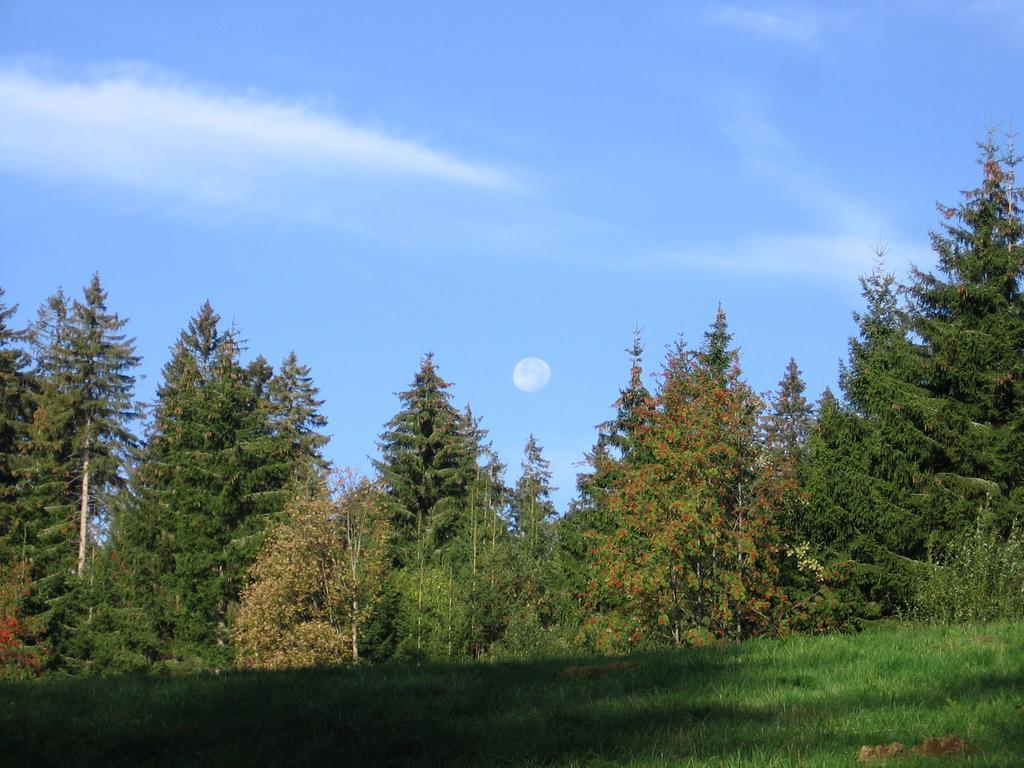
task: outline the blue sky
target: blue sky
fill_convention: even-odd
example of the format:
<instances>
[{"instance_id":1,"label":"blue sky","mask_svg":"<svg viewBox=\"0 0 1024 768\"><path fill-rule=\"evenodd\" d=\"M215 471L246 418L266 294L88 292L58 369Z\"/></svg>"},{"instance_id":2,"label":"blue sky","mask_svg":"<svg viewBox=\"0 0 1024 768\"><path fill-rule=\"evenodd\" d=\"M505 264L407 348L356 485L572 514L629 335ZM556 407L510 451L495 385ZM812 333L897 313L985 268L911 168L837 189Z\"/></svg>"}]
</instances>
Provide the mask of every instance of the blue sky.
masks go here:
<instances>
[{"instance_id":1,"label":"blue sky","mask_svg":"<svg viewBox=\"0 0 1024 768\"><path fill-rule=\"evenodd\" d=\"M951 203L978 180L975 143L990 125L1022 124L1023 2L697 3L396 3L0 2L0 281L25 322L59 285L76 294L97 269L144 356L139 395L151 399L175 336L205 299L240 327L252 350L277 363L292 349L313 369L331 426L330 458L366 471L379 433L426 351L431 350L460 407L469 401L516 478L523 444L533 431L553 465L560 509L572 498L576 468L629 373L625 349L637 324L643 329L652 372L680 331L697 343L720 301L725 306L748 380L760 392L773 387L793 354L814 397L834 382L859 303L857 276L870 268L876 243L886 243L891 268L903 275L909 262L931 267L928 230L938 226L935 201ZM528 395L512 387L512 368L528 355L546 359L553 373L548 387Z\"/></svg>"}]
</instances>

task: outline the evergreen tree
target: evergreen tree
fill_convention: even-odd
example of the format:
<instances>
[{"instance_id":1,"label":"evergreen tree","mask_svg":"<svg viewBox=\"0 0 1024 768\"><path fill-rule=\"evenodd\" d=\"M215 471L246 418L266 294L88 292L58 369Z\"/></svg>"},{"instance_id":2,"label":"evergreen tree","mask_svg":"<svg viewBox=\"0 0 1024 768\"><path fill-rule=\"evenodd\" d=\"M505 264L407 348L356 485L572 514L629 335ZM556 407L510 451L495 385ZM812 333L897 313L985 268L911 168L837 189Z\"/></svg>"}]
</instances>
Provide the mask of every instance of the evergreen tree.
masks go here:
<instances>
[{"instance_id":1,"label":"evergreen tree","mask_svg":"<svg viewBox=\"0 0 1024 768\"><path fill-rule=\"evenodd\" d=\"M76 572L80 578L84 570L90 517L104 513L103 495L124 487L126 481L123 471L138 442L130 426L141 415L133 399L135 378L131 373L141 359L134 354L135 340L121 332L128 321L106 311L106 292L102 289L98 275L94 274L89 286L84 290L84 302L75 302L69 330L69 343L73 364L69 384L76 396L76 431L73 447L80 463L79 527Z\"/></svg>"},{"instance_id":2,"label":"evergreen tree","mask_svg":"<svg viewBox=\"0 0 1024 768\"><path fill-rule=\"evenodd\" d=\"M501 639L493 648L499 655L522 658L569 652L576 629L577 609L565 577L566 568L557 541L556 511L550 497L553 490L549 463L535 437L531 434L524 448L521 474L511 495L510 514L513 532L509 573L506 579L508 623Z\"/></svg>"},{"instance_id":3,"label":"evergreen tree","mask_svg":"<svg viewBox=\"0 0 1024 768\"><path fill-rule=\"evenodd\" d=\"M454 552L456 563L460 561L458 595L465 603L465 649L472 658L481 657L501 636L507 623L506 574L507 526L503 515L509 493L502 480L506 468L487 439L487 432L467 405L462 418L466 442L475 457L474 474L469 486L465 518L466 551L461 557Z\"/></svg>"},{"instance_id":4,"label":"evergreen tree","mask_svg":"<svg viewBox=\"0 0 1024 768\"><path fill-rule=\"evenodd\" d=\"M140 415L132 398L135 380L131 372L140 359L134 354L134 341L121 332L127 322L109 311L99 277L94 275L81 300L70 303L62 291L47 299L29 333L35 350L37 391L35 399L23 499L26 520L25 543L33 568L32 610L45 624L49 666L73 665L68 642L76 621L74 592L83 576L90 540L105 529L113 497L125 484L125 470L137 442L131 424Z\"/></svg>"},{"instance_id":5,"label":"evergreen tree","mask_svg":"<svg viewBox=\"0 0 1024 768\"><path fill-rule=\"evenodd\" d=\"M381 458L374 463L391 510L395 565L394 588L401 598L396 624L396 653L415 656L456 654L456 609L465 607L455 596L456 563L466 563L465 552L457 552L464 541L470 487L476 474L476 455L469 435L473 428L451 404L450 384L439 376L431 353L426 354L409 390L398 394L402 409L388 422L378 444Z\"/></svg>"},{"instance_id":6,"label":"evergreen tree","mask_svg":"<svg viewBox=\"0 0 1024 768\"><path fill-rule=\"evenodd\" d=\"M418 562L425 554L420 548L436 549L454 537L456 521L451 514L465 499L468 482L474 474L472 453L467 445L461 414L451 405L450 385L437 372L431 352L424 357L409 390L398 393L402 408L387 424L379 442L381 457L374 464L386 493L392 502L394 533L400 563Z\"/></svg>"},{"instance_id":7,"label":"evergreen tree","mask_svg":"<svg viewBox=\"0 0 1024 768\"><path fill-rule=\"evenodd\" d=\"M914 269L909 288L914 332L924 360L910 381L917 385L910 416L916 428L935 444L923 468L929 478L922 490L927 500L921 505L922 523L931 544L942 547L953 536L969 531L981 515L1007 529L1023 495L1021 480L1024 475L1024 306L1020 284L1024 268L1021 251L1024 246L1023 190L1015 186L1015 170L1018 160L1011 147L1003 153L991 136L981 146L982 183L954 207L938 206L945 220L942 232L932 234L932 246L938 258L938 275Z\"/></svg>"},{"instance_id":8,"label":"evergreen tree","mask_svg":"<svg viewBox=\"0 0 1024 768\"><path fill-rule=\"evenodd\" d=\"M804 397L805 385L795 359L791 357L784 375L780 381L778 393L773 397L770 411L767 416L765 427L766 439L766 446L770 452L788 461L796 462L803 452L814 421L813 408Z\"/></svg>"},{"instance_id":9,"label":"evergreen tree","mask_svg":"<svg viewBox=\"0 0 1024 768\"><path fill-rule=\"evenodd\" d=\"M652 398L642 380L643 373L642 362L643 348L640 329L635 330L633 343L627 350L630 357L630 371L628 383L614 403L615 417L599 426L597 443L586 458L591 470L580 474L577 480L579 497L569 514L587 518L586 529L603 530L604 499L620 482L622 464L643 462L639 434L650 417Z\"/></svg>"},{"instance_id":10,"label":"evergreen tree","mask_svg":"<svg viewBox=\"0 0 1024 768\"><path fill-rule=\"evenodd\" d=\"M319 389L314 385L309 366L300 364L294 351L284 359L277 375L270 380L268 394L272 427L276 435L282 437L288 445L291 463L297 468L302 467L321 470L327 466L321 452L329 438L320 432L327 424L327 420L319 411L325 401L318 398Z\"/></svg>"},{"instance_id":11,"label":"evergreen tree","mask_svg":"<svg viewBox=\"0 0 1024 768\"><path fill-rule=\"evenodd\" d=\"M809 438L806 458L799 471L808 496L806 508L786 517L785 524L798 537L808 540L825 562L848 564L851 591L844 598L862 618L875 618L880 612L891 613L905 608L912 577L907 556L922 551L926 532L920 525L920 491L924 478L922 468L935 448L934 441L914 426L911 415L922 406L912 381L921 357L908 338L910 317L900 305L896 278L884 268L884 250L879 248L873 271L860 279L865 309L854 314L859 333L850 339L848 361L840 366L840 383L847 404L840 404L829 392L821 399L818 422Z\"/></svg>"},{"instance_id":12,"label":"evergreen tree","mask_svg":"<svg viewBox=\"0 0 1024 768\"><path fill-rule=\"evenodd\" d=\"M522 472L512 495L512 516L513 530L524 543L526 549L535 557L542 554L546 548L551 532L551 523L556 513L549 494L554 490L550 484L551 477L550 464L543 456L542 450L535 437L531 433L524 448L524 457L522 463Z\"/></svg>"},{"instance_id":13,"label":"evergreen tree","mask_svg":"<svg viewBox=\"0 0 1024 768\"><path fill-rule=\"evenodd\" d=\"M240 343L234 329L221 330L219 317L207 301L182 332L164 369L149 439L135 480L137 502L123 513L117 532L117 548L132 574L134 599L143 600L169 661L197 666L221 666L231 662L229 621L250 566L261 545L267 522L281 512L292 480L287 441L274 436L269 398L272 370L261 356L245 368L239 363Z\"/></svg>"},{"instance_id":14,"label":"evergreen tree","mask_svg":"<svg viewBox=\"0 0 1024 768\"><path fill-rule=\"evenodd\" d=\"M654 400L643 382L643 349L641 331L638 327L634 333L633 344L625 350L629 353L630 367L628 382L613 405L615 412L613 418L599 425L597 442L585 458L590 470L579 473L577 480L578 497L573 501L567 514L557 522L558 536L565 587L576 599L580 609L590 575L588 567L590 550L596 534L608 535L615 529L617 522L608 510L608 496L621 487L624 467L642 464L647 460L641 436L650 423Z\"/></svg>"},{"instance_id":15,"label":"evergreen tree","mask_svg":"<svg viewBox=\"0 0 1024 768\"><path fill-rule=\"evenodd\" d=\"M28 371L30 359L21 346L27 336L26 332L9 327L8 322L17 310L17 306L8 306L3 302L4 290L0 287L0 562L10 563L25 556L21 549L27 538L22 506L19 502L19 492L27 447L32 406L31 402L32 384Z\"/></svg>"}]
</instances>

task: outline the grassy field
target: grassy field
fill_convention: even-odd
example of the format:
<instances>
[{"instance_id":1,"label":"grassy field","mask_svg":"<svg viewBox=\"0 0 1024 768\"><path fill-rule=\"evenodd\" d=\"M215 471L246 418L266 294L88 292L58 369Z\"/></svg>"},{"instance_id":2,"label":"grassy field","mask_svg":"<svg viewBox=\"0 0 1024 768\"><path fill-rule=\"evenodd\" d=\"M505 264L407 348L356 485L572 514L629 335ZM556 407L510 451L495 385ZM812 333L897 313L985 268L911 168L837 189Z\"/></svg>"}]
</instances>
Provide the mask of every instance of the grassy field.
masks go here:
<instances>
[{"instance_id":1,"label":"grassy field","mask_svg":"<svg viewBox=\"0 0 1024 768\"><path fill-rule=\"evenodd\" d=\"M899 757L887 765L954 764L977 766L1024 766L1024 624L998 624L979 628L888 626L856 636L797 638L636 655L624 660L549 660L519 664L432 665L229 674L192 677L49 680L0 686L0 765L220 765L472 765L855 766L860 746L901 741L909 747L930 737L958 735L980 750L977 755L952 758ZM613 669L595 672L591 667L617 663Z\"/></svg>"}]
</instances>

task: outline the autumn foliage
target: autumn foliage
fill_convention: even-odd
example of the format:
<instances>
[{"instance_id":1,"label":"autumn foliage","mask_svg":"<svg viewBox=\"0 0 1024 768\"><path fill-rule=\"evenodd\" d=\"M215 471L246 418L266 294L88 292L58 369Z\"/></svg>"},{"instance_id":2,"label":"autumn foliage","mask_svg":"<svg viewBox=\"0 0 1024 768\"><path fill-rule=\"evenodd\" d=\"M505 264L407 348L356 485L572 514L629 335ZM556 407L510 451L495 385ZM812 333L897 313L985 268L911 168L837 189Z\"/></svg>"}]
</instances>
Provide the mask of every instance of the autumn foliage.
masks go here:
<instances>
[{"instance_id":1,"label":"autumn foliage","mask_svg":"<svg viewBox=\"0 0 1024 768\"><path fill-rule=\"evenodd\" d=\"M704 348L697 353L678 349L669 356L661 387L638 434L645 461L623 464L621 481L607 501L617 527L611 533L593 535L592 559L594 567L587 598L594 605L619 604L620 610L599 612L588 621L588 632L599 649L635 645L651 640L696 645L715 639L773 633L780 629L786 596L778 585L778 557L782 540L772 517L796 489L791 477L763 457L756 434L760 401L742 380L735 355L726 353L724 314L720 314Z\"/></svg>"},{"instance_id":2,"label":"autumn foliage","mask_svg":"<svg viewBox=\"0 0 1024 768\"><path fill-rule=\"evenodd\" d=\"M22 678L34 676L40 670L40 660L38 652L31 644L36 635L31 621L26 621L19 616L19 605L30 593L29 569L26 563L16 563L9 566L0 566L0 679Z\"/></svg>"},{"instance_id":3,"label":"autumn foliage","mask_svg":"<svg viewBox=\"0 0 1024 768\"><path fill-rule=\"evenodd\" d=\"M272 669L359 661L360 629L376 605L388 562L386 549L391 528L377 489L367 481L358 479L352 471L336 473L313 493L302 493L288 504L285 520L272 530L252 570L252 580L243 592L233 631L239 666Z\"/></svg>"}]
</instances>

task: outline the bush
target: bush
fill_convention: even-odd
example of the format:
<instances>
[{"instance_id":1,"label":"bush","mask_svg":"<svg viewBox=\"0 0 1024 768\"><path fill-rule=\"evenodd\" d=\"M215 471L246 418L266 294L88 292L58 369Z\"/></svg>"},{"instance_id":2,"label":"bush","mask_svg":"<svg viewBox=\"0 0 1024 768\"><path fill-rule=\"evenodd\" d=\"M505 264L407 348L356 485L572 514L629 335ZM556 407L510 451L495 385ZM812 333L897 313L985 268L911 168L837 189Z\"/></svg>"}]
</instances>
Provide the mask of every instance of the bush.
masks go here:
<instances>
[{"instance_id":1,"label":"bush","mask_svg":"<svg viewBox=\"0 0 1024 768\"><path fill-rule=\"evenodd\" d=\"M1024 529L1019 520L1014 522L1007 537L995 529L981 524L948 549L946 556L940 562L931 556L916 584L914 612L917 618L944 623L967 623L1024 618Z\"/></svg>"}]
</instances>

